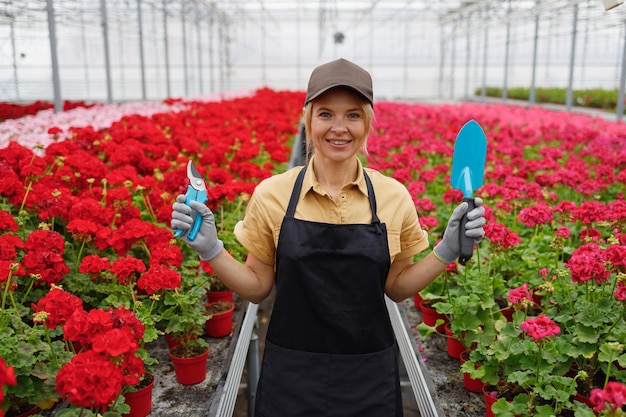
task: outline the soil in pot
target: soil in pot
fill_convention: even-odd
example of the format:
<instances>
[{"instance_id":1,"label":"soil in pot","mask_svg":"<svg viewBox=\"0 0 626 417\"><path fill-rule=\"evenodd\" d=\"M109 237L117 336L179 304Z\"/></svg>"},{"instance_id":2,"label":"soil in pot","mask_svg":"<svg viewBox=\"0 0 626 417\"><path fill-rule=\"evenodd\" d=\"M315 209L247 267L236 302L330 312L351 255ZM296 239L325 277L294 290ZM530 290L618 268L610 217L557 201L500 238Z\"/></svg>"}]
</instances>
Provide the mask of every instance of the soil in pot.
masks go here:
<instances>
[{"instance_id":1,"label":"soil in pot","mask_svg":"<svg viewBox=\"0 0 626 417\"><path fill-rule=\"evenodd\" d=\"M207 313L211 315L215 315L220 313L225 312L233 308L234 307L233 303L225 301L219 301L214 303L210 303L206 305Z\"/></svg>"},{"instance_id":2,"label":"soil in pot","mask_svg":"<svg viewBox=\"0 0 626 417\"><path fill-rule=\"evenodd\" d=\"M180 345L170 350L170 355L179 358L190 358L195 357L201 355L209 349L209 348L196 345Z\"/></svg>"},{"instance_id":3,"label":"soil in pot","mask_svg":"<svg viewBox=\"0 0 626 417\"><path fill-rule=\"evenodd\" d=\"M180 346L173 349L168 353L173 363L177 382L184 385L192 385L202 382L206 378L207 364L207 359L209 351L209 347L191 346Z\"/></svg>"}]
</instances>

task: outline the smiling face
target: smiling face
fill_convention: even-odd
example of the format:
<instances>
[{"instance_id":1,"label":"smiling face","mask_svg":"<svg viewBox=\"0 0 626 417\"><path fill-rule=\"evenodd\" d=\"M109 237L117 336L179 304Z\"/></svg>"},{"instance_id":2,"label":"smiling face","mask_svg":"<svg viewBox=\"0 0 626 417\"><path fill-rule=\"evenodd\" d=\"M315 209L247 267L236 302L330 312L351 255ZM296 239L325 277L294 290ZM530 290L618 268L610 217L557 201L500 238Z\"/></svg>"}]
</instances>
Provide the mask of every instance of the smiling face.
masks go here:
<instances>
[{"instance_id":1,"label":"smiling face","mask_svg":"<svg viewBox=\"0 0 626 417\"><path fill-rule=\"evenodd\" d=\"M330 90L311 102L307 108L306 122L307 126L307 137L319 158L324 158L334 162L340 162L351 159L359 150L365 149L366 140L373 112L370 105L357 94L350 89L338 87Z\"/></svg>"}]
</instances>

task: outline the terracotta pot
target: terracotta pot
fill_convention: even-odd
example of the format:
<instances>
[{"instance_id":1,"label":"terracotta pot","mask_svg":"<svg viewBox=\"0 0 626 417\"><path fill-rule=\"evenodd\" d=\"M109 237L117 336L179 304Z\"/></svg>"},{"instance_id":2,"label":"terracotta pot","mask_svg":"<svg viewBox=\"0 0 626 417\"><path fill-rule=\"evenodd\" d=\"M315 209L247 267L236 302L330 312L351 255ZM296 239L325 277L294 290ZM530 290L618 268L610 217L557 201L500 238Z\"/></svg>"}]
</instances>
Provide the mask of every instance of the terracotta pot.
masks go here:
<instances>
[{"instance_id":1,"label":"terracotta pot","mask_svg":"<svg viewBox=\"0 0 626 417\"><path fill-rule=\"evenodd\" d=\"M447 351L449 356L456 359L460 359L461 354L466 351L465 347L463 345L453 333L450 328L450 323L444 323L444 329L447 336Z\"/></svg>"},{"instance_id":2,"label":"terracotta pot","mask_svg":"<svg viewBox=\"0 0 626 417\"><path fill-rule=\"evenodd\" d=\"M209 351L208 347L204 352L194 357L181 357L175 356L170 350L169 356L173 363L177 382L184 385L193 385L202 382L206 378L207 368L207 360ZM177 352L175 348L173 352Z\"/></svg>"},{"instance_id":3,"label":"terracotta pot","mask_svg":"<svg viewBox=\"0 0 626 417\"><path fill-rule=\"evenodd\" d=\"M440 334L445 332L444 324L448 321L446 315L439 313L433 308L429 306L425 305L424 300L422 300L420 304L420 308L422 312L422 319L423 323L429 326L435 326L437 319L442 319L444 322L440 325L436 327L437 330Z\"/></svg>"},{"instance_id":4,"label":"terracotta pot","mask_svg":"<svg viewBox=\"0 0 626 417\"><path fill-rule=\"evenodd\" d=\"M230 334L232 330L232 321L234 309L234 304L230 301L230 308L227 310L215 313L211 313L211 318L205 322L205 329L207 336L216 338L224 337ZM212 307L217 305L220 302L215 302L204 305L208 310Z\"/></svg>"},{"instance_id":5,"label":"terracotta pot","mask_svg":"<svg viewBox=\"0 0 626 417\"><path fill-rule=\"evenodd\" d=\"M465 388L474 393L479 393L483 392L483 388L484 384L480 379L476 378L472 378L468 372L463 372L463 380ZM470 352L466 351L460 354L460 360L461 364L465 363L469 358L469 353ZM476 367L479 365L475 365Z\"/></svg>"},{"instance_id":6,"label":"terracotta pot","mask_svg":"<svg viewBox=\"0 0 626 417\"><path fill-rule=\"evenodd\" d=\"M151 413L152 407L152 393L154 386L154 375L147 373L145 379L149 375L151 379L150 385L140 388L136 391L124 393L125 403L130 406L130 413L124 415L124 417L144 417Z\"/></svg>"},{"instance_id":7,"label":"terracotta pot","mask_svg":"<svg viewBox=\"0 0 626 417\"><path fill-rule=\"evenodd\" d=\"M233 300L233 291L229 290L224 290L226 291L208 291L206 292L207 296L207 301L208 303L212 303L220 301L225 301L232 302Z\"/></svg>"}]
</instances>

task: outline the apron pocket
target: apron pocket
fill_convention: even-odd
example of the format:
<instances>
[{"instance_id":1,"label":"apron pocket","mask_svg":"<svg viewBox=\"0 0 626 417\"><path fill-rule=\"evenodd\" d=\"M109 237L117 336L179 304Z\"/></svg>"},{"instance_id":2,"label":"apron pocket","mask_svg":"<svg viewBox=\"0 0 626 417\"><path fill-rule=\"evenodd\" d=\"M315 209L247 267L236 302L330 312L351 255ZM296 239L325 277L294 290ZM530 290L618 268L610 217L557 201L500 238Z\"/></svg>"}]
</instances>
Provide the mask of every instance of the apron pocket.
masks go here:
<instances>
[{"instance_id":1,"label":"apron pocket","mask_svg":"<svg viewBox=\"0 0 626 417\"><path fill-rule=\"evenodd\" d=\"M325 393L327 384L327 367L323 362L328 360L327 355L282 348L266 340L263 356L263 360L257 396L255 416L260 417L322 417L326 415Z\"/></svg>"},{"instance_id":2,"label":"apron pocket","mask_svg":"<svg viewBox=\"0 0 626 417\"><path fill-rule=\"evenodd\" d=\"M346 355L315 353L283 348L266 341L261 374L259 382L255 416L259 417L395 417L402 416L402 404L399 383L397 349L395 345L378 352L355 355Z\"/></svg>"},{"instance_id":3,"label":"apron pocket","mask_svg":"<svg viewBox=\"0 0 626 417\"><path fill-rule=\"evenodd\" d=\"M377 352L353 355L332 355L330 384L327 393L328 403L332 404L327 415L331 417L343 417L347 416L364 417L393 417L402 416L402 403L399 379L397 349L395 342L391 347Z\"/></svg>"}]
</instances>

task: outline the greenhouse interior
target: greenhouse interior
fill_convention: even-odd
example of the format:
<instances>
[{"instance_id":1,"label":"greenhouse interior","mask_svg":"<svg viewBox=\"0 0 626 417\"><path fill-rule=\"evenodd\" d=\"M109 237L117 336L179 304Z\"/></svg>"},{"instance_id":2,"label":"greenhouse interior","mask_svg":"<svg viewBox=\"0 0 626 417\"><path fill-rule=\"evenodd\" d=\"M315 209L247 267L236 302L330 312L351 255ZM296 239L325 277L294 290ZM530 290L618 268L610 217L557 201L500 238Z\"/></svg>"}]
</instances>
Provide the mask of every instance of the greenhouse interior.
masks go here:
<instances>
[{"instance_id":1,"label":"greenhouse interior","mask_svg":"<svg viewBox=\"0 0 626 417\"><path fill-rule=\"evenodd\" d=\"M433 1L419 0L315 1L273 0L242 1L72 0L54 1L4 0L0 6L0 101L71 99L116 102L173 97L191 97L266 87L281 89L302 89L311 70L320 63L340 56L358 63L370 71L376 80L377 97L392 99L455 99L474 96L476 89L486 86L505 88L537 86L582 89L620 89L624 57L624 10L618 6L606 11L603 0L519 0Z\"/></svg>"},{"instance_id":2,"label":"greenhouse interior","mask_svg":"<svg viewBox=\"0 0 626 417\"><path fill-rule=\"evenodd\" d=\"M294 416L373 417L626 417L626 124L626 5L617 0L0 0L0 417L290 417Z\"/></svg>"}]
</instances>

